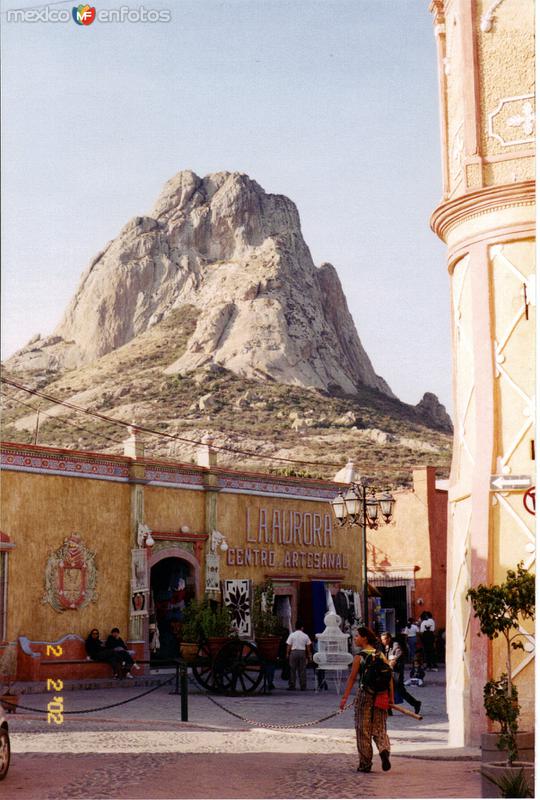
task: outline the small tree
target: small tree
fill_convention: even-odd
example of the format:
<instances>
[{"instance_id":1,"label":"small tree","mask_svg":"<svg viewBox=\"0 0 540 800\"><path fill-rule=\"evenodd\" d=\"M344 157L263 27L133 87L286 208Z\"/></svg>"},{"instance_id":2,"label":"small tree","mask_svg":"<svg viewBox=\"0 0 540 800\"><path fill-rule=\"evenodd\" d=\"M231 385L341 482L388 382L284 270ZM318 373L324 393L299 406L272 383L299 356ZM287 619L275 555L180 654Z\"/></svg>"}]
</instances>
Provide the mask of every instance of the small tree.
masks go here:
<instances>
[{"instance_id":1,"label":"small tree","mask_svg":"<svg viewBox=\"0 0 540 800\"><path fill-rule=\"evenodd\" d=\"M273 613L274 593L273 583L269 579L266 583L255 587L252 619L256 637L266 637L279 635L281 631L281 627L280 619Z\"/></svg>"},{"instance_id":2,"label":"small tree","mask_svg":"<svg viewBox=\"0 0 540 800\"><path fill-rule=\"evenodd\" d=\"M193 598L183 610L182 617L181 640L185 643L198 643L203 637L200 618L202 609L200 604Z\"/></svg>"},{"instance_id":3,"label":"small tree","mask_svg":"<svg viewBox=\"0 0 540 800\"><path fill-rule=\"evenodd\" d=\"M213 607L206 597L201 603L200 620L200 626L203 636L207 639L217 637L228 637L231 631L231 616L229 610L226 606L217 606Z\"/></svg>"},{"instance_id":4,"label":"small tree","mask_svg":"<svg viewBox=\"0 0 540 800\"><path fill-rule=\"evenodd\" d=\"M518 703L518 692L512 681L512 652L516 649L524 649L519 624L521 619L534 619L535 611L535 578L524 566L522 561L515 570L508 570L505 583L487 586L482 584L468 591L466 597L471 600L475 616L479 620L481 633L493 640L501 636L505 638L506 652L506 673L503 673L498 681L489 681L484 688L484 703L488 717L501 725L501 732L498 743L499 749L508 748L508 765L517 759L517 748L516 737L520 707Z\"/></svg>"},{"instance_id":5,"label":"small tree","mask_svg":"<svg viewBox=\"0 0 540 800\"><path fill-rule=\"evenodd\" d=\"M4 687L3 694L8 695L12 694L11 690L16 682L17 670L17 644L12 643L5 648L0 659L0 681Z\"/></svg>"}]
</instances>

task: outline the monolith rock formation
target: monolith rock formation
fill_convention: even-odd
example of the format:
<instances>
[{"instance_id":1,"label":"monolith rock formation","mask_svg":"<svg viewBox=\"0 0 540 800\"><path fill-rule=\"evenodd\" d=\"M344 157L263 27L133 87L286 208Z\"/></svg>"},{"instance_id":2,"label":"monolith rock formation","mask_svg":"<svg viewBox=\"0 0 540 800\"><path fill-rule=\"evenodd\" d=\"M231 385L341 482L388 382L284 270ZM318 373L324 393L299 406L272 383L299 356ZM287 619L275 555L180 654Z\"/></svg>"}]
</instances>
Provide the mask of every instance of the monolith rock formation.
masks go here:
<instances>
[{"instance_id":1,"label":"monolith rock formation","mask_svg":"<svg viewBox=\"0 0 540 800\"><path fill-rule=\"evenodd\" d=\"M145 431L145 455L154 458L173 458L187 463L197 458L200 439L209 434L220 447L220 464L285 474L333 476L338 465L352 458L368 474L399 485L410 482L411 466L433 464L445 478L451 455L451 422L435 396L427 393L417 407L400 401L376 372L361 344L334 267L327 262L316 268L301 232L298 210L286 196L268 194L245 174L221 172L202 179L189 170L175 175L166 185L149 215L135 218L91 261L58 327L48 337L35 336L3 365L3 438L10 441L35 442L56 447L122 453L127 424Z\"/></svg>"},{"instance_id":2,"label":"monolith rock formation","mask_svg":"<svg viewBox=\"0 0 540 800\"><path fill-rule=\"evenodd\" d=\"M50 337L34 339L7 362L10 370L51 373L80 368L127 344L182 307L191 306L199 310L196 326L183 353L163 366L164 375L186 375L212 363L247 379L266 380L334 393L355 394L360 387L369 387L393 398L389 385L375 372L357 334L337 273L331 263L316 267L301 233L299 214L293 202L283 195L268 194L245 174L221 172L201 178L187 169L168 181L149 215L133 218L91 262L59 325Z\"/></svg>"}]
</instances>

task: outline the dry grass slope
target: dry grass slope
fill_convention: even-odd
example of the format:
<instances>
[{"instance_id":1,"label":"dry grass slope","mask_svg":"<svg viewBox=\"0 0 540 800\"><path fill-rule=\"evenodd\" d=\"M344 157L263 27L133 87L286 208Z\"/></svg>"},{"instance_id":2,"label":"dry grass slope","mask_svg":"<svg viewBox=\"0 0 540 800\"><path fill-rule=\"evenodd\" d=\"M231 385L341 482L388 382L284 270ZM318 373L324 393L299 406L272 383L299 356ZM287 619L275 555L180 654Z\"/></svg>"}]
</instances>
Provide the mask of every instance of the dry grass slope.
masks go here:
<instances>
[{"instance_id":1,"label":"dry grass slope","mask_svg":"<svg viewBox=\"0 0 540 800\"><path fill-rule=\"evenodd\" d=\"M447 476L451 455L451 437L424 424L413 407L364 387L357 395L341 397L267 381L245 380L222 368L206 368L187 376L165 376L162 370L181 355L196 324L197 310L187 305L128 344L81 369L59 375L16 374L4 376L114 418L196 441L207 431L214 435L216 444L254 453L253 457L220 451L219 464L262 471L330 478L350 457L366 474L390 479L393 485L409 484L411 466L437 465L441 477ZM122 453L122 440L128 435L123 427L48 403L4 385L2 391L3 413L3 440L33 442L36 428L36 408L40 409L38 442L50 446L116 453ZM195 459L196 447L181 441L144 435L147 455L187 462ZM316 464L270 462L265 456L277 456Z\"/></svg>"}]
</instances>

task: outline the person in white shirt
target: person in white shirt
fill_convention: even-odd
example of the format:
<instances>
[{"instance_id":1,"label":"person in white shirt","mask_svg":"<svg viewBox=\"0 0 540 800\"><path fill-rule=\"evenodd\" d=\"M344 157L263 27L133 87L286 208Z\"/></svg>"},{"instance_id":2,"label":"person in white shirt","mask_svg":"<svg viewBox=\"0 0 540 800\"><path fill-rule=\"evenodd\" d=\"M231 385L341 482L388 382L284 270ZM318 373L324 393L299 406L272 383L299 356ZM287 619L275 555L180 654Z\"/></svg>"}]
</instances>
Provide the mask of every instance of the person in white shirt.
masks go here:
<instances>
[{"instance_id":1,"label":"person in white shirt","mask_svg":"<svg viewBox=\"0 0 540 800\"><path fill-rule=\"evenodd\" d=\"M435 649L434 645L435 641L435 621L431 613L427 611L422 613L423 619L420 626L420 634L423 646L426 669L432 671L438 671L437 665L435 659Z\"/></svg>"},{"instance_id":2,"label":"person in white shirt","mask_svg":"<svg viewBox=\"0 0 540 800\"><path fill-rule=\"evenodd\" d=\"M302 691L306 690L306 666L308 658L311 660L311 639L304 633L302 623L297 621L295 627L295 631L288 636L287 643L287 653L290 669L290 673L288 690L293 691L296 687L296 675L298 671L300 687Z\"/></svg>"},{"instance_id":3,"label":"person in white shirt","mask_svg":"<svg viewBox=\"0 0 540 800\"><path fill-rule=\"evenodd\" d=\"M416 645L417 635L419 632L419 628L414 622L413 618L409 618L406 626L403 628L402 633L407 636L408 660L413 664L416 651Z\"/></svg>"}]
</instances>

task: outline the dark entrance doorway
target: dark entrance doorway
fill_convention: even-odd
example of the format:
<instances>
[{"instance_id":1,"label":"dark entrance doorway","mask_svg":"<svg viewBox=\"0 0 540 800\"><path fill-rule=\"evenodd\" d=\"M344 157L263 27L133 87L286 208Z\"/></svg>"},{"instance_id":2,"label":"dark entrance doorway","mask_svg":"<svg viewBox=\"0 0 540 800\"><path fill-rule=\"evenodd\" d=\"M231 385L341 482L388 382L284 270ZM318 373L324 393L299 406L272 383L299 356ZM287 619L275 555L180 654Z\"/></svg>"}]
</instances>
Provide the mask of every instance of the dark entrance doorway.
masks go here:
<instances>
[{"instance_id":1,"label":"dark entrance doorway","mask_svg":"<svg viewBox=\"0 0 540 800\"><path fill-rule=\"evenodd\" d=\"M151 659L160 660L172 659L179 657L179 645L182 614L186 604L195 596L193 575L191 565L182 559L174 557L168 557L160 561L151 568L150 582L151 586L151 621L153 616L158 627L160 647L151 653Z\"/></svg>"},{"instance_id":2,"label":"dark entrance doorway","mask_svg":"<svg viewBox=\"0 0 540 800\"><path fill-rule=\"evenodd\" d=\"M400 634L407 621L408 616L407 607L407 601L406 588L404 585L388 586L382 586L378 585L377 590L381 597L381 607L384 609L395 609L395 634Z\"/></svg>"}]
</instances>

